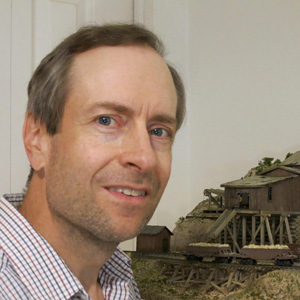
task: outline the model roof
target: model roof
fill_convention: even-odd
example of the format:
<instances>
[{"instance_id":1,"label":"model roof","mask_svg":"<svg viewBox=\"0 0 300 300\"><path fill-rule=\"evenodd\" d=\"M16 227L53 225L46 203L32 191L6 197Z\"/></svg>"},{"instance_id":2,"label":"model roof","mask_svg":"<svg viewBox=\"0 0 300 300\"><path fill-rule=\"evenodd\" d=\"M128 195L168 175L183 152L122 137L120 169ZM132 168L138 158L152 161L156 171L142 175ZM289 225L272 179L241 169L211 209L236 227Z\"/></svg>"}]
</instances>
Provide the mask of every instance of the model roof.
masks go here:
<instances>
[{"instance_id":1,"label":"model roof","mask_svg":"<svg viewBox=\"0 0 300 300\"><path fill-rule=\"evenodd\" d=\"M292 166L290 165L300 166L300 151L297 151L281 163L279 164L282 166Z\"/></svg>"},{"instance_id":2,"label":"model roof","mask_svg":"<svg viewBox=\"0 0 300 300\"><path fill-rule=\"evenodd\" d=\"M147 225L141 230L140 234L153 235L159 234L162 230L166 229L170 234L170 235L174 235L173 234L166 226L157 226L151 225Z\"/></svg>"},{"instance_id":3,"label":"model roof","mask_svg":"<svg viewBox=\"0 0 300 300\"><path fill-rule=\"evenodd\" d=\"M297 177L297 175L291 175L293 176L283 177L278 177L258 176L252 176L229 182L222 184L221 183L221 187L232 187L245 188L249 188L262 187L267 185L270 184L278 182L291 178Z\"/></svg>"},{"instance_id":4,"label":"model roof","mask_svg":"<svg viewBox=\"0 0 300 300\"><path fill-rule=\"evenodd\" d=\"M278 169L284 170L291 173L295 174L300 175L300 169L298 168L289 167L282 165L284 166L278 165L277 166L273 166L261 172L260 171L260 175L263 175L270 172L271 171Z\"/></svg>"}]
</instances>

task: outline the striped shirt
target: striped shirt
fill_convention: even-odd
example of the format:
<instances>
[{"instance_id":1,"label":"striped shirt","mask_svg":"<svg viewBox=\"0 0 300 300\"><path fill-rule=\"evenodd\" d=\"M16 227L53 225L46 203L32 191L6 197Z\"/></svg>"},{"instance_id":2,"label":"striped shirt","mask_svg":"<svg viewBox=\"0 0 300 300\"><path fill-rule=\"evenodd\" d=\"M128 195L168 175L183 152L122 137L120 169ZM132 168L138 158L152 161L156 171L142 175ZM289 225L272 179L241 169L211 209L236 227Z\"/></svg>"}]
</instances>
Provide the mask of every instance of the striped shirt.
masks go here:
<instances>
[{"instance_id":1,"label":"striped shirt","mask_svg":"<svg viewBox=\"0 0 300 300\"><path fill-rule=\"evenodd\" d=\"M91 299L79 281L72 273L63 260L48 243L30 224L16 209L23 201L24 194L6 194L0 200L0 300L90 300ZM105 299L126 300L137 300L141 299L137 286L133 276L130 259L121 249L117 248L113 255L102 267L99 272L98 281L102 288Z\"/></svg>"}]
</instances>

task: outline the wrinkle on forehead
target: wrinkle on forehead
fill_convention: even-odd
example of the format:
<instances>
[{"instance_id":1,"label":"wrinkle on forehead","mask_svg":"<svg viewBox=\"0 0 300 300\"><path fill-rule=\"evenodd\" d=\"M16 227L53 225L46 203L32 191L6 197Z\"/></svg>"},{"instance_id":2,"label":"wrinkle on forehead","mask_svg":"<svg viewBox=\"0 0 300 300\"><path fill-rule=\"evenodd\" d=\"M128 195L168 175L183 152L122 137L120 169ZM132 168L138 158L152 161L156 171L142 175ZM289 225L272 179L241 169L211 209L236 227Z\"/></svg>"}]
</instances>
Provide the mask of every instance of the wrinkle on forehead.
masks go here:
<instances>
[{"instance_id":1,"label":"wrinkle on forehead","mask_svg":"<svg viewBox=\"0 0 300 300\"><path fill-rule=\"evenodd\" d=\"M176 119L177 97L175 88L172 76L166 63L160 55L151 48L138 46L118 46L114 47L99 47L80 54L76 56L73 62L70 74L72 88L70 91L67 99L75 97L83 99L80 109L84 109L88 106L92 106L96 103L111 102L120 107L115 106L113 110L124 110L134 105L137 110L147 112L149 119L153 117L157 120L168 119L168 123L173 123L172 119ZM137 103L140 107L136 107Z\"/></svg>"}]
</instances>

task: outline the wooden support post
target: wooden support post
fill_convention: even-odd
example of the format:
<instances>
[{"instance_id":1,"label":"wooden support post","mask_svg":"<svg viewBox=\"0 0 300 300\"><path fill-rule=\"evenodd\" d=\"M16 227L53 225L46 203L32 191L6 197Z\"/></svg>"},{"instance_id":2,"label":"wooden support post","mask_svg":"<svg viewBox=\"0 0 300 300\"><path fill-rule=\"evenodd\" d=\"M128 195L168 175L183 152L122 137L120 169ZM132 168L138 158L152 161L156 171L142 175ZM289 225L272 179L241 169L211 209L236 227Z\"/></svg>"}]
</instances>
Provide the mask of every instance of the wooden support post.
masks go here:
<instances>
[{"instance_id":1,"label":"wooden support post","mask_svg":"<svg viewBox=\"0 0 300 300\"><path fill-rule=\"evenodd\" d=\"M244 288L245 287L247 286L245 284L238 281L233 281L233 283L240 286Z\"/></svg>"},{"instance_id":2,"label":"wooden support post","mask_svg":"<svg viewBox=\"0 0 300 300\"><path fill-rule=\"evenodd\" d=\"M173 283L177 281L177 282L180 281L184 281L187 276L186 275L185 268L181 266L175 266L175 269L173 274L171 278L171 279L168 280L168 283Z\"/></svg>"},{"instance_id":3,"label":"wooden support post","mask_svg":"<svg viewBox=\"0 0 300 300\"><path fill-rule=\"evenodd\" d=\"M256 237L258 233L261 229L263 223L260 223L260 224L256 231L255 232L254 236L251 241L250 244L253 244L255 241Z\"/></svg>"},{"instance_id":4,"label":"wooden support post","mask_svg":"<svg viewBox=\"0 0 300 300\"><path fill-rule=\"evenodd\" d=\"M224 244L227 244L228 242L228 236L226 228L225 228L223 232L224 232Z\"/></svg>"},{"instance_id":5,"label":"wooden support post","mask_svg":"<svg viewBox=\"0 0 300 300\"><path fill-rule=\"evenodd\" d=\"M218 243L221 244L222 244L222 234L220 233L218 237Z\"/></svg>"},{"instance_id":6,"label":"wooden support post","mask_svg":"<svg viewBox=\"0 0 300 300\"><path fill-rule=\"evenodd\" d=\"M186 288L189 284L191 280L196 272L197 271L193 268L192 268L188 277L185 283L184 287Z\"/></svg>"},{"instance_id":7,"label":"wooden support post","mask_svg":"<svg viewBox=\"0 0 300 300\"><path fill-rule=\"evenodd\" d=\"M276 243L282 244L283 242L283 233L284 219L285 215L283 213L279 218L279 223L275 231L274 239L278 242Z\"/></svg>"},{"instance_id":8,"label":"wooden support post","mask_svg":"<svg viewBox=\"0 0 300 300\"><path fill-rule=\"evenodd\" d=\"M274 243L276 243L276 233L275 235L276 227L276 220L275 216L272 216L272 223L271 225L272 235L274 239Z\"/></svg>"},{"instance_id":9,"label":"wooden support post","mask_svg":"<svg viewBox=\"0 0 300 300\"><path fill-rule=\"evenodd\" d=\"M285 218L285 223L288 239L289 243L293 243L293 241L291 233L289 223L287 215Z\"/></svg>"},{"instance_id":10,"label":"wooden support post","mask_svg":"<svg viewBox=\"0 0 300 300\"><path fill-rule=\"evenodd\" d=\"M282 216L280 216L279 235L279 242L282 246L283 242L283 225L284 217Z\"/></svg>"},{"instance_id":11,"label":"wooden support post","mask_svg":"<svg viewBox=\"0 0 300 300\"><path fill-rule=\"evenodd\" d=\"M252 232L247 224L247 216L246 219L246 230L251 240L251 238Z\"/></svg>"},{"instance_id":12,"label":"wooden support post","mask_svg":"<svg viewBox=\"0 0 300 300\"><path fill-rule=\"evenodd\" d=\"M265 244L265 224L264 226L265 219L266 217L262 215L261 214L260 221L260 228L261 226L260 235L260 244L263 245Z\"/></svg>"},{"instance_id":13,"label":"wooden support post","mask_svg":"<svg viewBox=\"0 0 300 300\"><path fill-rule=\"evenodd\" d=\"M180 267L179 266L175 266L175 268L171 278L169 281L170 282L172 282L175 277L176 279L177 274L179 273L179 269Z\"/></svg>"},{"instance_id":14,"label":"wooden support post","mask_svg":"<svg viewBox=\"0 0 300 300\"><path fill-rule=\"evenodd\" d=\"M213 282L210 283L211 285L212 286L219 291L224 294L227 294L227 291L224 289L220 287L216 284Z\"/></svg>"},{"instance_id":15,"label":"wooden support post","mask_svg":"<svg viewBox=\"0 0 300 300\"><path fill-rule=\"evenodd\" d=\"M233 220L233 237L232 237L235 242L234 244L233 242L233 252L236 252L237 248L236 250L237 238L237 231L236 224L237 226L236 217L234 217Z\"/></svg>"},{"instance_id":16,"label":"wooden support post","mask_svg":"<svg viewBox=\"0 0 300 300\"><path fill-rule=\"evenodd\" d=\"M247 238L246 234L247 234L246 228L247 224L246 222L246 218L244 215L242 218L242 246L245 246L247 242Z\"/></svg>"},{"instance_id":17,"label":"wooden support post","mask_svg":"<svg viewBox=\"0 0 300 300\"><path fill-rule=\"evenodd\" d=\"M239 280L240 272L237 270L236 269L235 276L235 281L238 281Z\"/></svg>"},{"instance_id":18,"label":"wooden support post","mask_svg":"<svg viewBox=\"0 0 300 300\"><path fill-rule=\"evenodd\" d=\"M270 245L274 245L274 242L270 226L268 216L267 218L266 216L265 221L266 226L269 239L270 243Z\"/></svg>"},{"instance_id":19,"label":"wooden support post","mask_svg":"<svg viewBox=\"0 0 300 300\"><path fill-rule=\"evenodd\" d=\"M243 219L239 218L237 220L237 227L236 225L237 229L236 234L238 238L239 234L239 233L241 229L242 224L242 220Z\"/></svg>"},{"instance_id":20,"label":"wooden support post","mask_svg":"<svg viewBox=\"0 0 300 300\"><path fill-rule=\"evenodd\" d=\"M233 243L233 249L237 249L238 251L239 252L240 252L240 248L237 242L234 238L233 234L230 229L228 225L227 227L228 233L229 233L232 239ZM235 251L237 250L232 250Z\"/></svg>"},{"instance_id":21,"label":"wooden support post","mask_svg":"<svg viewBox=\"0 0 300 300\"><path fill-rule=\"evenodd\" d=\"M226 284L228 288L232 283L233 277L235 273L233 272L231 272L228 279L227 284Z\"/></svg>"},{"instance_id":22,"label":"wooden support post","mask_svg":"<svg viewBox=\"0 0 300 300\"><path fill-rule=\"evenodd\" d=\"M209 274L207 281L206 279L206 283L203 289L203 292L204 294L210 289L212 280L215 274L216 270L215 269L211 271L210 276Z\"/></svg>"},{"instance_id":23,"label":"wooden support post","mask_svg":"<svg viewBox=\"0 0 300 300\"><path fill-rule=\"evenodd\" d=\"M253 240L254 242L256 235L255 236L256 229L256 217L254 216L252 216L252 229L251 240L251 244Z\"/></svg>"}]
</instances>

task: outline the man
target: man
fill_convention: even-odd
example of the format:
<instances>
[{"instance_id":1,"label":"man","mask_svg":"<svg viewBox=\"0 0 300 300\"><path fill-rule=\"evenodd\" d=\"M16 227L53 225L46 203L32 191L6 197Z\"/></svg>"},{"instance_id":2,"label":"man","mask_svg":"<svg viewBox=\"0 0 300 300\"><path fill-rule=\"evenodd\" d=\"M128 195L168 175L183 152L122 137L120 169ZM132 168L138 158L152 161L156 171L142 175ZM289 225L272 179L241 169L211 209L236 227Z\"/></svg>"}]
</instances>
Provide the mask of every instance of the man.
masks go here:
<instances>
[{"instance_id":1,"label":"man","mask_svg":"<svg viewBox=\"0 0 300 300\"><path fill-rule=\"evenodd\" d=\"M107 25L83 28L65 40L44 58L33 75L28 88L29 99L23 130L24 145L32 168L26 194L5 195L1 200L0 299L18 299L141 299L131 271L129 258L117 247L120 242L135 237L150 219L160 199L169 178L171 165L171 150L176 131L181 127L185 111L184 87L176 71L164 61L162 45L155 35L142 27L134 25Z\"/></svg>"}]
</instances>

